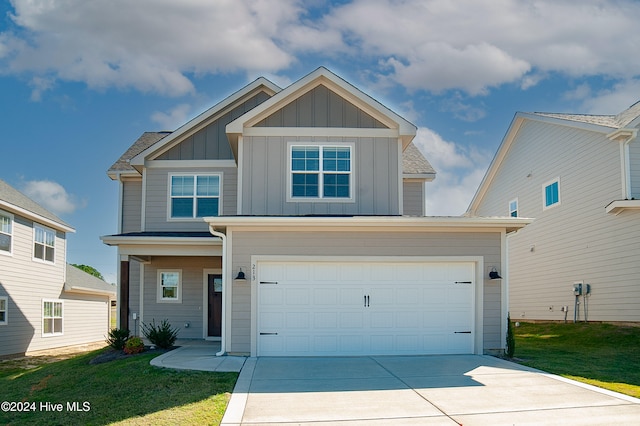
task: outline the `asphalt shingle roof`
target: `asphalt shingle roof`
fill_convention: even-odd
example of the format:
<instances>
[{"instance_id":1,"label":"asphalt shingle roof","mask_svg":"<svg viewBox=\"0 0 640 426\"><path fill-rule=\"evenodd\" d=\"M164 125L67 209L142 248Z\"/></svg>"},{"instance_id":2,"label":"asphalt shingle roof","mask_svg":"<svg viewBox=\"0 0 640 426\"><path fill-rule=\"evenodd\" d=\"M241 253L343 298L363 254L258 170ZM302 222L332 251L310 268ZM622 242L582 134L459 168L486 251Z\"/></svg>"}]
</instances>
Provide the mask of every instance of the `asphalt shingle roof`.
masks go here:
<instances>
[{"instance_id":1,"label":"asphalt shingle roof","mask_svg":"<svg viewBox=\"0 0 640 426\"><path fill-rule=\"evenodd\" d=\"M0 179L0 200L14 206L50 220L66 227L71 228L73 227L66 223L57 216L34 201L30 198L8 184L4 180Z\"/></svg>"},{"instance_id":2,"label":"asphalt shingle roof","mask_svg":"<svg viewBox=\"0 0 640 426\"><path fill-rule=\"evenodd\" d=\"M111 292L115 297L116 291L116 286L108 283L70 264L66 264L66 273L65 290L70 291L80 288L84 290L92 290L102 292Z\"/></svg>"},{"instance_id":3,"label":"asphalt shingle roof","mask_svg":"<svg viewBox=\"0 0 640 426\"><path fill-rule=\"evenodd\" d=\"M640 115L640 101L616 115L598 115L576 114L550 113L536 112L534 114L546 117L555 118L572 121L598 125L612 128L614 129L623 128Z\"/></svg>"}]
</instances>

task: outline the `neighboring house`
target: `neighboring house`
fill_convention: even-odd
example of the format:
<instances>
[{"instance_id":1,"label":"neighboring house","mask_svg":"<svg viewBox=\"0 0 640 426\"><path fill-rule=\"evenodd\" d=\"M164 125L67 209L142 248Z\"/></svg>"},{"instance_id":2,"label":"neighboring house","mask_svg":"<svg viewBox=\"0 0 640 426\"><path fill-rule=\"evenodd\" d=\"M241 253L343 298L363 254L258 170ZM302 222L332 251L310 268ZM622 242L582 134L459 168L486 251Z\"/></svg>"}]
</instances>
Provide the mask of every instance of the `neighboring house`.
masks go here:
<instances>
[{"instance_id":1,"label":"neighboring house","mask_svg":"<svg viewBox=\"0 0 640 426\"><path fill-rule=\"evenodd\" d=\"M108 333L110 302L116 295L115 286L106 283L66 263L66 233L75 231L72 227L0 179L0 343L0 356L18 354L39 350L102 341Z\"/></svg>"},{"instance_id":2,"label":"neighboring house","mask_svg":"<svg viewBox=\"0 0 640 426\"><path fill-rule=\"evenodd\" d=\"M483 353L503 349L506 323L505 282L488 280L488 271L503 266L505 235L524 226L529 220L517 218L424 217L424 185L436 176L433 169L412 142L416 132L415 126L323 67L282 89L261 77L171 133L145 133L107 172L120 185L119 234L101 237L105 243L119 248L119 326L139 332L139 324L166 319L179 330L179 338L221 340L221 353L248 354L252 356Z\"/></svg>"},{"instance_id":3,"label":"neighboring house","mask_svg":"<svg viewBox=\"0 0 640 426\"><path fill-rule=\"evenodd\" d=\"M510 316L514 319L564 320L630 322L640 322L640 141L637 136L640 125L640 102L619 114L605 116L539 113L517 113L468 210L471 215L506 215L535 218L532 224L508 238ZM574 287L582 283L583 294L574 295Z\"/></svg>"}]
</instances>

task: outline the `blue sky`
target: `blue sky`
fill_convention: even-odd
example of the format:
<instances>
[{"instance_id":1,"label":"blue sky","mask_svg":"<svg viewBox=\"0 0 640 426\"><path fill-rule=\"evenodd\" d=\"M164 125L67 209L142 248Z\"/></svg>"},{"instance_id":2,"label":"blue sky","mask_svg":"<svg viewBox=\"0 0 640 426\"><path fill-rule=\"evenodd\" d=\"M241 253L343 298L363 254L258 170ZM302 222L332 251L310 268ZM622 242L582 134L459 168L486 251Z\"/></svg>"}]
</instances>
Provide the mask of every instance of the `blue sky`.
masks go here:
<instances>
[{"instance_id":1,"label":"blue sky","mask_svg":"<svg viewBox=\"0 0 640 426\"><path fill-rule=\"evenodd\" d=\"M44 205L77 229L68 239L68 262L92 265L115 282L116 250L103 245L98 237L116 232L118 185L107 177L106 170L144 131L172 130L261 75L283 87L323 65L419 126L415 142L438 171L437 179L427 187L428 215L458 215L464 212L516 111L529 111L616 114L640 99L640 2L631 0L537 0L403 0L304 1L290 0L135 0L71 0L56 2L44 0L13 0L0 3L0 177Z\"/></svg>"}]
</instances>

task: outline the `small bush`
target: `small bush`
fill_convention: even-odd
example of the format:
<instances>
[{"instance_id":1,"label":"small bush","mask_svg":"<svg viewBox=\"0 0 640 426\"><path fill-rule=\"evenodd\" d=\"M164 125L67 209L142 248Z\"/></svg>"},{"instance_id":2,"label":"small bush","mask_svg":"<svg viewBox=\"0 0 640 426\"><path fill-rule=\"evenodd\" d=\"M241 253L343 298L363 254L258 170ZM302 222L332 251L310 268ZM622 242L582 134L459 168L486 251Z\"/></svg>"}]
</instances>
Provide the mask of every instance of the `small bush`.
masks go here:
<instances>
[{"instance_id":1,"label":"small bush","mask_svg":"<svg viewBox=\"0 0 640 426\"><path fill-rule=\"evenodd\" d=\"M130 355L132 354L136 354L142 352L144 349L144 345L142 341L139 337L133 337L129 339L128 339L126 343L124 348L124 352Z\"/></svg>"},{"instance_id":2,"label":"small bush","mask_svg":"<svg viewBox=\"0 0 640 426\"><path fill-rule=\"evenodd\" d=\"M515 338L513 329L512 324L510 318L510 314L508 314L507 321L507 325L506 348L506 357L513 358L515 351Z\"/></svg>"},{"instance_id":3,"label":"small bush","mask_svg":"<svg viewBox=\"0 0 640 426\"><path fill-rule=\"evenodd\" d=\"M179 330L171 327L170 323L166 319L161 322L159 326L156 326L154 318L151 324L142 323L142 328L144 336L153 344L163 349L167 349L172 347L177 337Z\"/></svg>"},{"instance_id":4,"label":"small bush","mask_svg":"<svg viewBox=\"0 0 640 426\"><path fill-rule=\"evenodd\" d=\"M119 329L115 328L110 330L106 341L111 348L118 350L124 349L126 341L129 339L130 331L127 329Z\"/></svg>"}]
</instances>

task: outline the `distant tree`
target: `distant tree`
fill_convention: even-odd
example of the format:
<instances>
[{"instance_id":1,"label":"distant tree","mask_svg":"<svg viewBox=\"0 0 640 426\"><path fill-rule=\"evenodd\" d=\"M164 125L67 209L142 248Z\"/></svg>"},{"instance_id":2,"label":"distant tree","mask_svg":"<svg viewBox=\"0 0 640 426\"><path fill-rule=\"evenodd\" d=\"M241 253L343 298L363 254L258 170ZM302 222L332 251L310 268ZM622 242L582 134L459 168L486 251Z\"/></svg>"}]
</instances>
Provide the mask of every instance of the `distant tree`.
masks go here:
<instances>
[{"instance_id":1,"label":"distant tree","mask_svg":"<svg viewBox=\"0 0 640 426\"><path fill-rule=\"evenodd\" d=\"M104 280L104 278L100 272L91 266L85 265L72 264L72 266L73 266L81 270L102 280Z\"/></svg>"}]
</instances>

